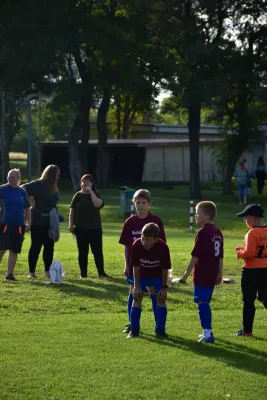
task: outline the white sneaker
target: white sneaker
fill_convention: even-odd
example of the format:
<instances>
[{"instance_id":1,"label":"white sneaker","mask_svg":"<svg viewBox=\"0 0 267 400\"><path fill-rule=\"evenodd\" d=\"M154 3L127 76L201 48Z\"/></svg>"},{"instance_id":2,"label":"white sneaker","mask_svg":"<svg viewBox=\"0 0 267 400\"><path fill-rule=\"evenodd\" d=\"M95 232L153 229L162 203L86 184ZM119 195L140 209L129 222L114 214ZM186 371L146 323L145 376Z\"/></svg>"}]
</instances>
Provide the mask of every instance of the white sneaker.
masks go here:
<instances>
[{"instance_id":1,"label":"white sneaker","mask_svg":"<svg viewBox=\"0 0 267 400\"><path fill-rule=\"evenodd\" d=\"M28 275L28 279L36 279L37 277L35 273L31 273Z\"/></svg>"},{"instance_id":2,"label":"white sneaker","mask_svg":"<svg viewBox=\"0 0 267 400\"><path fill-rule=\"evenodd\" d=\"M199 342L213 343L212 344L214 343L214 337L212 332L211 334L207 336L203 335L198 341Z\"/></svg>"}]
</instances>

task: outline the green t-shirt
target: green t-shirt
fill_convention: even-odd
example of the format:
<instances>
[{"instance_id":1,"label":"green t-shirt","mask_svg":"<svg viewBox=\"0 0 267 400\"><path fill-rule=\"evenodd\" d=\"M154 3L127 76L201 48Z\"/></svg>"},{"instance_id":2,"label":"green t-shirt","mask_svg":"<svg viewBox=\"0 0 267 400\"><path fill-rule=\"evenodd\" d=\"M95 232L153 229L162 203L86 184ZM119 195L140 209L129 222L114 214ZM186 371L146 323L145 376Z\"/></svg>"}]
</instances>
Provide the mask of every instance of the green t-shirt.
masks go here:
<instances>
[{"instance_id":1,"label":"green t-shirt","mask_svg":"<svg viewBox=\"0 0 267 400\"><path fill-rule=\"evenodd\" d=\"M101 223L100 208L96 208L93 204L90 194L85 194L78 191L74 196L69 207L75 210L75 217L74 222L75 228L92 229L101 229ZM95 191L95 195L102 200L99 192ZM103 201L101 208L105 205Z\"/></svg>"}]
</instances>

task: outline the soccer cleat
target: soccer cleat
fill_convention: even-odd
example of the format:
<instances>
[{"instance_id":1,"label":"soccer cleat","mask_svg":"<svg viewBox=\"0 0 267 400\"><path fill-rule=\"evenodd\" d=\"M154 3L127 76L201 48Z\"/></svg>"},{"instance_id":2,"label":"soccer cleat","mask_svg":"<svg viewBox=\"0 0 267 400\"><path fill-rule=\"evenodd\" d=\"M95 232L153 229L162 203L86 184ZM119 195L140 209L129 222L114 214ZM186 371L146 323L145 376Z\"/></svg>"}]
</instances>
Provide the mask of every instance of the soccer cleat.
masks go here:
<instances>
[{"instance_id":1,"label":"soccer cleat","mask_svg":"<svg viewBox=\"0 0 267 400\"><path fill-rule=\"evenodd\" d=\"M244 332L244 330L242 329L238 331L234 336L238 336L249 337L253 336L252 333L253 332Z\"/></svg>"},{"instance_id":2,"label":"soccer cleat","mask_svg":"<svg viewBox=\"0 0 267 400\"><path fill-rule=\"evenodd\" d=\"M209 343L213 344L214 342L214 338L213 334L212 334L208 336L206 336L203 334L198 341L199 342Z\"/></svg>"},{"instance_id":3,"label":"soccer cleat","mask_svg":"<svg viewBox=\"0 0 267 400\"><path fill-rule=\"evenodd\" d=\"M131 325L129 323L127 326L126 324L125 330L124 328L123 333L130 333L131 329Z\"/></svg>"},{"instance_id":4,"label":"soccer cleat","mask_svg":"<svg viewBox=\"0 0 267 400\"><path fill-rule=\"evenodd\" d=\"M130 338L139 337L139 331L130 331L127 337L127 339Z\"/></svg>"},{"instance_id":5,"label":"soccer cleat","mask_svg":"<svg viewBox=\"0 0 267 400\"><path fill-rule=\"evenodd\" d=\"M28 275L28 279L36 279L37 277L35 273L31 273Z\"/></svg>"},{"instance_id":6,"label":"soccer cleat","mask_svg":"<svg viewBox=\"0 0 267 400\"><path fill-rule=\"evenodd\" d=\"M167 339L168 337L168 336L165 331L160 331L162 332L156 332L156 336L159 338L163 339Z\"/></svg>"},{"instance_id":7,"label":"soccer cleat","mask_svg":"<svg viewBox=\"0 0 267 400\"><path fill-rule=\"evenodd\" d=\"M16 280L14 276L12 275L14 274L7 274L5 278L5 280L15 281Z\"/></svg>"}]
</instances>

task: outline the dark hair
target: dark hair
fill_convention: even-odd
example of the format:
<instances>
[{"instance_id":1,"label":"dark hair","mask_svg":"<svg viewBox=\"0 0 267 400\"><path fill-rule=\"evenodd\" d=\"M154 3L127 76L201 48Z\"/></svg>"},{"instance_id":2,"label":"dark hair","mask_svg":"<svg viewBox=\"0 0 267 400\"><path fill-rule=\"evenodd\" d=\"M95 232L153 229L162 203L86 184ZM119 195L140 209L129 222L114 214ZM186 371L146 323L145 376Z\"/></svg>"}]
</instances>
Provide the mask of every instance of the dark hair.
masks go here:
<instances>
[{"instance_id":1,"label":"dark hair","mask_svg":"<svg viewBox=\"0 0 267 400\"><path fill-rule=\"evenodd\" d=\"M86 174L82 176L80 180L80 186L82 186L82 182L87 179L91 181L93 185L92 186L92 190L95 191L96 191L96 182L94 178L91 174Z\"/></svg>"},{"instance_id":2,"label":"dark hair","mask_svg":"<svg viewBox=\"0 0 267 400\"><path fill-rule=\"evenodd\" d=\"M265 165L264 159L263 156L259 156L257 161L257 165Z\"/></svg>"},{"instance_id":3,"label":"dark hair","mask_svg":"<svg viewBox=\"0 0 267 400\"><path fill-rule=\"evenodd\" d=\"M160 229L158 225L154 223L147 223L142 229L142 235L146 236L147 237L159 237L160 231Z\"/></svg>"},{"instance_id":4,"label":"dark hair","mask_svg":"<svg viewBox=\"0 0 267 400\"><path fill-rule=\"evenodd\" d=\"M57 179L56 179L59 172L59 167L56 165L52 165L49 165L44 169L40 179L43 180L48 191L52 193L56 193L58 192L57 183Z\"/></svg>"}]
</instances>

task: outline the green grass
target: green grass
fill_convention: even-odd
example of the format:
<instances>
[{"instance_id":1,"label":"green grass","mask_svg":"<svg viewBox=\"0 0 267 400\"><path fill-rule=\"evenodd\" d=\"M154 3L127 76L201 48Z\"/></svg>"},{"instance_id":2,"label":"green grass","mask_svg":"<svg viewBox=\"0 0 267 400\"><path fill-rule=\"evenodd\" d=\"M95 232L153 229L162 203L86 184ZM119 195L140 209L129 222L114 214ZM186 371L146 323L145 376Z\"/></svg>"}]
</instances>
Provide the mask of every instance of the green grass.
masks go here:
<instances>
[{"instance_id":1,"label":"green grass","mask_svg":"<svg viewBox=\"0 0 267 400\"><path fill-rule=\"evenodd\" d=\"M61 225L61 238L55 247L55 257L62 261L66 270L66 277L63 285L46 286L41 258L37 267L38 280L32 281L27 280L27 251L29 247L29 236L25 240L23 250L16 267L16 282L0 282L0 323L1 329L0 366L0 400L38 400L145 399L219 400L224 399L245 400L262 400L266 398L267 350L267 314L262 305L257 303L254 338L236 338L231 335L241 327L242 306L240 288L241 263L236 260L234 247L242 242L247 229L243 221L238 221L234 216L240 209L235 196L222 197L218 186L204 185L203 198L215 201L218 207L217 225L223 230L225 238L225 267L224 276L234 278L236 283L216 288L212 302L213 316L213 326L216 337L216 345L200 344L196 342L200 329L196 307L192 301L193 288L191 284L173 286L169 289L167 330L170 338L165 341L158 340L153 333L153 320L149 299L145 296L141 324L142 335L137 339L127 340L122 330L127 322L126 308L127 298L127 287L122 276L123 263L123 247L117 243L124 219L120 214L118 188L112 188L102 192L106 205L102 211L104 239L104 251L106 271L114 277L110 280L98 279L94 264L90 255L88 279L80 281L75 241L67 230L67 221ZM165 223L168 242L171 252L174 275L180 277L188 263L195 236L188 229L188 187L179 186L172 190L151 188L153 202L152 211L160 215ZM59 210L67 217L71 193L62 190ZM1 276L5 275L5 259L0 266ZM259 197L251 195L250 202L260 201ZM266 200L260 203L267 206Z\"/></svg>"}]
</instances>

